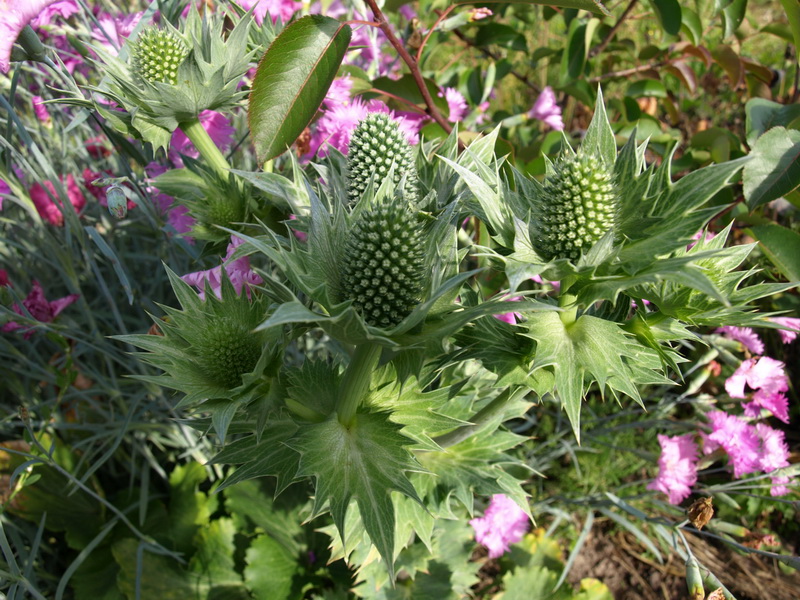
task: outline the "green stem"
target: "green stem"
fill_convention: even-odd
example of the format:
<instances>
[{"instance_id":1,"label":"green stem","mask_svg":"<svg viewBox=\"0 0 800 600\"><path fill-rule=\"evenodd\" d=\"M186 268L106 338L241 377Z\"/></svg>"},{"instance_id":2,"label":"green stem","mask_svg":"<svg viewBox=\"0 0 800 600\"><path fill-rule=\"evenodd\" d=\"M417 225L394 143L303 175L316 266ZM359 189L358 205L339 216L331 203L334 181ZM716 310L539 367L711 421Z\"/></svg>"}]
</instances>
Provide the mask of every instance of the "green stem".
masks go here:
<instances>
[{"instance_id":1,"label":"green stem","mask_svg":"<svg viewBox=\"0 0 800 600\"><path fill-rule=\"evenodd\" d=\"M452 431L437 437L432 440L444 449L457 444L465 440L477 432L489 421L498 415L505 407L509 402L518 399L528 391L525 388L519 387L512 392L510 388L506 389L470 419L471 423L460 427Z\"/></svg>"},{"instance_id":2,"label":"green stem","mask_svg":"<svg viewBox=\"0 0 800 600\"><path fill-rule=\"evenodd\" d=\"M357 409L369 390L372 374L378 363L382 349L379 345L372 343L365 343L357 346L344 375L337 401L336 410L339 422L346 427L353 426Z\"/></svg>"},{"instance_id":3,"label":"green stem","mask_svg":"<svg viewBox=\"0 0 800 600\"><path fill-rule=\"evenodd\" d=\"M197 117L180 123L179 127L193 144L200 154L206 161L210 165L221 175L224 180L227 180L231 167L225 157L213 141Z\"/></svg>"},{"instance_id":4,"label":"green stem","mask_svg":"<svg viewBox=\"0 0 800 600\"><path fill-rule=\"evenodd\" d=\"M577 298L574 294L567 293L570 287L574 281L572 277L565 277L561 283L561 289L559 297L559 306L562 310L559 314L561 320L566 328L576 321L577 317L577 311L578 307L576 302Z\"/></svg>"}]
</instances>

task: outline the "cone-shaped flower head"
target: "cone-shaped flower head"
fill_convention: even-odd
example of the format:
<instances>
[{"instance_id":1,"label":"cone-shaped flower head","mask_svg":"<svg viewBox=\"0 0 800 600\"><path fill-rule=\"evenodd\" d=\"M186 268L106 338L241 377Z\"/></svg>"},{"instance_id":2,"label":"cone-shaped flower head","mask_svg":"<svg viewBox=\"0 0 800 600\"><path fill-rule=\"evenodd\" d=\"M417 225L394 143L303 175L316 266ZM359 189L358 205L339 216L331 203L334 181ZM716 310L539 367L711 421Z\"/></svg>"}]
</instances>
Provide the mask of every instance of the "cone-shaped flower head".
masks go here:
<instances>
[{"instance_id":1,"label":"cone-shaped flower head","mask_svg":"<svg viewBox=\"0 0 800 600\"><path fill-rule=\"evenodd\" d=\"M345 246L340 276L340 289L345 298L352 299L354 306L369 325L390 329L400 323L419 303L424 281L425 264L422 234L420 228L408 203L399 199L388 198L367 207L356 217Z\"/></svg>"},{"instance_id":2,"label":"cone-shaped flower head","mask_svg":"<svg viewBox=\"0 0 800 600\"><path fill-rule=\"evenodd\" d=\"M350 202L354 204L364 191L373 175L377 187L389 173L394 162L394 183L398 184L403 176L407 176L404 191L406 199L415 202L417 197L417 177L412 150L397 122L385 113L368 113L366 118L360 122L351 136L348 153L348 194Z\"/></svg>"},{"instance_id":3,"label":"cone-shaped flower head","mask_svg":"<svg viewBox=\"0 0 800 600\"><path fill-rule=\"evenodd\" d=\"M618 210L618 195L612 174L596 156L578 154L561 158L554 163L552 172L545 178L542 191L534 201L533 242L538 252L547 259L566 258L575 261L609 231L614 229Z\"/></svg>"},{"instance_id":4,"label":"cone-shaped flower head","mask_svg":"<svg viewBox=\"0 0 800 600\"><path fill-rule=\"evenodd\" d=\"M187 56L189 51L186 45L174 31L152 27L144 30L139 36L133 51L133 65L138 75L144 80L152 84L157 82L176 85L178 76L178 68Z\"/></svg>"}]
</instances>

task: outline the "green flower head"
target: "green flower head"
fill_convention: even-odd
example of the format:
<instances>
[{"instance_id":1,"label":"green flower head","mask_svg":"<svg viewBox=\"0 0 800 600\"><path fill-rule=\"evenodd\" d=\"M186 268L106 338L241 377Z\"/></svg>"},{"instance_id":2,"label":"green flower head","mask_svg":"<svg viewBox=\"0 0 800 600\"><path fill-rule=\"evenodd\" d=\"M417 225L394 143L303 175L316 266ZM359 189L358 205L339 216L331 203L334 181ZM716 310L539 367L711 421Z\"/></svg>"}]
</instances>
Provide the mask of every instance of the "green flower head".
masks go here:
<instances>
[{"instance_id":1,"label":"green flower head","mask_svg":"<svg viewBox=\"0 0 800 600\"><path fill-rule=\"evenodd\" d=\"M139 77L152 84L157 82L175 85L178 79L178 68L188 55L189 51L186 45L176 32L155 27L151 27L144 30L138 37L132 52L132 58L134 69Z\"/></svg>"}]
</instances>

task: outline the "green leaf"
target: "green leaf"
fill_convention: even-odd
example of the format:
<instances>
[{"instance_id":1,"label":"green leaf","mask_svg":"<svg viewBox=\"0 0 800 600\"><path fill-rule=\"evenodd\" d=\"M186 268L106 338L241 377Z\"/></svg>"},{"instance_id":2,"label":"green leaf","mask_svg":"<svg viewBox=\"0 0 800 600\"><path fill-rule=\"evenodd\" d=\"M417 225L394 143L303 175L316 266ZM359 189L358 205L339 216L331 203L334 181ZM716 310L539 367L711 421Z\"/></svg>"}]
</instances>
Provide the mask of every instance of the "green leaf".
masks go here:
<instances>
[{"instance_id":1,"label":"green leaf","mask_svg":"<svg viewBox=\"0 0 800 600\"><path fill-rule=\"evenodd\" d=\"M724 34L723 39L733 36L744 19L747 5L747 0L732 0L722 9L722 18L724 25Z\"/></svg>"},{"instance_id":2,"label":"green leaf","mask_svg":"<svg viewBox=\"0 0 800 600\"><path fill-rule=\"evenodd\" d=\"M637 384L646 383L670 383L655 371L661 367L656 353L631 338L615 323L584 314L568 326L564 325L559 314L550 312L530 315L528 335L537 341L537 347L535 367L552 369L555 377L555 388L571 422L576 438L580 439L580 417L581 403L590 383L596 380L602 392L607 386L615 397L617 391L631 397L638 403L642 403Z\"/></svg>"},{"instance_id":3,"label":"green leaf","mask_svg":"<svg viewBox=\"0 0 800 600\"><path fill-rule=\"evenodd\" d=\"M505 589L502 600L568 600L572 595L564 589L554 592L557 579L556 573L542 566L536 566L531 568L518 567L503 578Z\"/></svg>"},{"instance_id":4,"label":"green leaf","mask_svg":"<svg viewBox=\"0 0 800 600\"><path fill-rule=\"evenodd\" d=\"M139 589L141 598L158 598L162 600L205 600L209 589L208 585L202 582L197 574L182 570L175 560L148 551L147 547L141 547L135 539L126 538L114 544L112 550L114 558L121 569L117 581L118 586L127 599L136 598L137 581L141 582Z\"/></svg>"},{"instance_id":5,"label":"green leaf","mask_svg":"<svg viewBox=\"0 0 800 600\"><path fill-rule=\"evenodd\" d=\"M762 250L774 265L791 281L796 282L800 281L800 234L781 226L773 224L751 227L752 235L760 242Z\"/></svg>"},{"instance_id":6,"label":"green leaf","mask_svg":"<svg viewBox=\"0 0 800 600\"><path fill-rule=\"evenodd\" d=\"M745 165L743 175L743 192L750 210L783 196L800 186L800 131L786 129L782 127L774 127L758 138L750 155L754 158Z\"/></svg>"},{"instance_id":7,"label":"green leaf","mask_svg":"<svg viewBox=\"0 0 800 600\"><path fill-rule=\"evenodd\" d=\"M632 98L647 97L667 98L667 92L664 85L661 81L653 79L643 79L634 82L629 86L625 96L634 97Z\"/></svg>"},{"instance_id":8,"label":"green leaf","mask_svg":"<svg viewBox=\"0 0 800 600\"><path fill-rule=\"evenodd\" d=\"M379 77L372 81L372 88L403 99L422 107L426 106L424 98L412 74L407 74L395 80L389 77ZM446 99L438 95L440 90L435 81L428 79L424 79L426 87L438 110L444 114L448 114L449 106ZM388 101L391 107L397 106L401 110L407 110L403 104L394 105L391 96ZM375 96L374 92L362 94L367 99Z\"/></svg>"},{"instance_id":9,"label":"green leaf","mask_svg":"<svg viewBox=\"0 0 800 600\"><path fill-rule=\"evenodd\" d=\"M513 50L519 51L523 51L527 50L527 44L524 36L511 26L494 22L490 22L479 27L475 40L475 45L481 47L492 45L496 45Z\"/></svg>"},{"instance_id":10,"label":"green leaf","mask_svg":"<svg viewBox=\"0 0 800 600\"><path fill-rule=\"evenodd\" d=\"M702 22L697 12L685 6L681 8L682 29L688 36L692 44L696 46L701 43L703 32Z\"/></svg>"},{"instance_id":11,"label":"green leaf","mask_svg":"<svg viewBox=\"0 0 800 600\"><path fill-rule=\"evenodd\" d=\"M568 35L567 44L562 57L560 72L560 79L563 84L582 78L588 51L586 44L586 24L577 19L573 19L570 25Z\"/></svg>"},{"instance_id":12,"label":"green leaf","mask_svg":"<svg viewBox=\"0 0 800 600\"><path fill-rule=\"evenodd\" d=\"M781 126L789 128L800 121L800 104L785 105L762 98L753 98L747 101L745 108L746 118L746 137L748 145L753 148L759 136L774 127Z\"/></svg>"},{"instance_id":13,"label":"green leaf","mask_svg":"<svg viewBox=\"0 0 800 600\"><path fill-rule=\"evenodd\" d=\"M795 49L800 48L800 5L794 0L780 0L783 7L786 13L794 40ZM797 56L796 59L800 60Z\"/></svg>"},{"instance_id":14,"label":"green leaf","mask_svg":"<svg viewBox=\"0 0 800 600\"><path fill-rule=\"evenodd\" d=\"M553 7L569 8L588 11L597 14L601 14L609 16L612 15L599 0L524 0L529 3Z\"/></svg>"},{"instance_id":15,"label":"green leaf","mask_svg":"<svg viewBox=\"0 0 800 600\"><path fill-rule=\"evenodd\" d=\"M201 581L205 581L211 590L220 587L229 588L243 585L241 577L236 571L234 564L234 536L237 531L231 518L223 518L212 521L198 532L194 541L196 550L189 563L189 569L200 576Z\"/></svg>"},{"instance_id":16,"label":"green leaf","mask_svg":"<svg viewBox=\"0 0 800 600\"><path fill-rule=\"evenodd\" d=\"M216 502L203 493L198 491L198 486L208 477L204 466L195 462L184 465L178 465L170 475L170 503L169 508L170 538L176 550L190 555L194 548L194 537L200 527L208 525L210 516L216 507Z\"/></svg>"},{"instance_id":17,"label":"green leaf","mask_svg":"<svg viewBox=\"0 0 800 600\"><path fill-rule=\"evenodd\" d=\"M244 574L246 582L256 600L287 600L298 596L292 594L294 577L300 571L297 559L290 554L283 546L266 534L262 534L255 539L246 552L246 564Z\"/></svg>"},{"instance_id":18,"label":"green leaf","mask_svg":"<svg viewBox=\"0 0 800 600\"><path fill-rule=\"evenodd\" d=\"M677 0L650 0L651 3L665 32L671 35L677 35L680 30L682 22L682 14L681 7Z\"/></svg>"},{"instance_id":19,"label":"green leaf","mask_svg":"<svg viewBox=\"0 0 800 600\"><path fill-rule=\"evenodd\" d=\"M609 169L613 169L616 159L617 151L615 138L609 122L605 108L601 89L598 86L598 91L594 114L591 122L587 130L581 149L585 154L599 156Z\"/></svg>"},{"instance_id":20,"label":"green leaf","mask_svg":"<svg viewBox=\"0 0 800 600\"><path fill-rule=\"evenodd\" d=\"M381 555L392 580L394 576L393 562L395 527L395 512L391 497L391 491L398 491L419 502L417 493L405 473L409 471L422 471L406 448L410 441L400 434L400 426L389 422L387 413L358 413L354 424L348 429L335 418L307 426L286 443L301 454L299 475L316 477L314 516L320 514L326 503L342 538L345 538L344 526L347 509L351 499L355 498L365 529Z\"/></svg>"},{"instance_id":21,"label":"green leaf","mask_svg":"<svg viewBox=\"0 0 800 600\"><path fill-rule=\"evenodd\" d=\"M347 24L319 15L309 15L290 24L271 44L260 63L253 84L249 107L249 120L253 141L260 161L269 160L285 151L296 139L314 116L336 74L350 42L351 29Z\"/></svg>"}]
</instances>

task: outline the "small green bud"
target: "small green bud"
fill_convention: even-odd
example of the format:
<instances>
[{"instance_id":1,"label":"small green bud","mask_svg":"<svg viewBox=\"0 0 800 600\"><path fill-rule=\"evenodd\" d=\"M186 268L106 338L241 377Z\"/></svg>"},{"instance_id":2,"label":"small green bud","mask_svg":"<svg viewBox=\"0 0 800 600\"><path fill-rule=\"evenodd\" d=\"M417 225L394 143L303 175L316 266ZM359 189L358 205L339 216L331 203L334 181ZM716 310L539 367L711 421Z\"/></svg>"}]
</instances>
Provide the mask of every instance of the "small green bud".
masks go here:
<instances>
[{"instance_id":1,"label":"small green bud","mask_svg":"<svg viewBox=\"0 0 800 600\"><path fill-rule=\"evenodd\" d=\"M346 243L340 276L340 289L346 297L353 300L353 304L368 324L376 327L389 328L396 326L409 314L420 301L424 278L424 257L422 233L407 202L386 200L375 204L362 212L353 225Z\"/></svg>"},{"instance_id":2,"label":"small green bud","mask_svg":"<svg viewBox=\"0 0 800 600\"><path fill-rule=\"evenodd\" d=\"M221 318L210 326L203 337L195 339L191 350L196 356L198 364L210 379L222 387L234 388L242 384L242 376L254 370L262 353L262 340L248 329L248 325L237 320Z\"/></svg>"},{"instance_id":3,"label":"small green bud","mask_svg":"<svg viewBox=\"0 0 800 600\"><path fill-rule=\"evenodd\" d=\"M417 177L412 150L397 122L385 113L369 113L365 119L361 121L352 134L350 140L347 160L348 176L348 198L353 205L362 195L371 177L375 176L375 183L378 187L388 174L392 163L395 164L394 181L397 185L405 174L406 182L403 192L407 200L414 203L417 198Z\"/></svg>"},{"instance_id":4,"label":"small green bud","mask_svg":"<svg viewBox=\"0 0 800 600\"><path fill-rule=\"evenodd\" d=\"M109 187L106 193L107 195L107 206L110 214L118 219L124 218L127 214L127 198L122 187L115 184Z\"/></svg>"},{"instance_id":5,"label":"small green bud","mask_svg":"<svg viewBox=\"0 0 800 600\"><path fill-rule=\"evenodd\" d=\"M190 51L180 37L172 31L153 27L143 30L137 40L133 52L133 65L139 77L150 83L158 82L173 85L177 83L178 69Z\"/></svg>"},{"instance_id":6,"label":"small green bud","mask_svg":"<svg viewBox=\"0 0 800 600\"><path fill-rule=\"evenodd\" d=\"M610 230L615 228L619 200L612 174L596 156L577 155L559 159L553 166L554 173L546 177L540 197L534 201L533 243L537 251L547 259L564 258L576 261Z\"/></svg>"}]
</instances>

